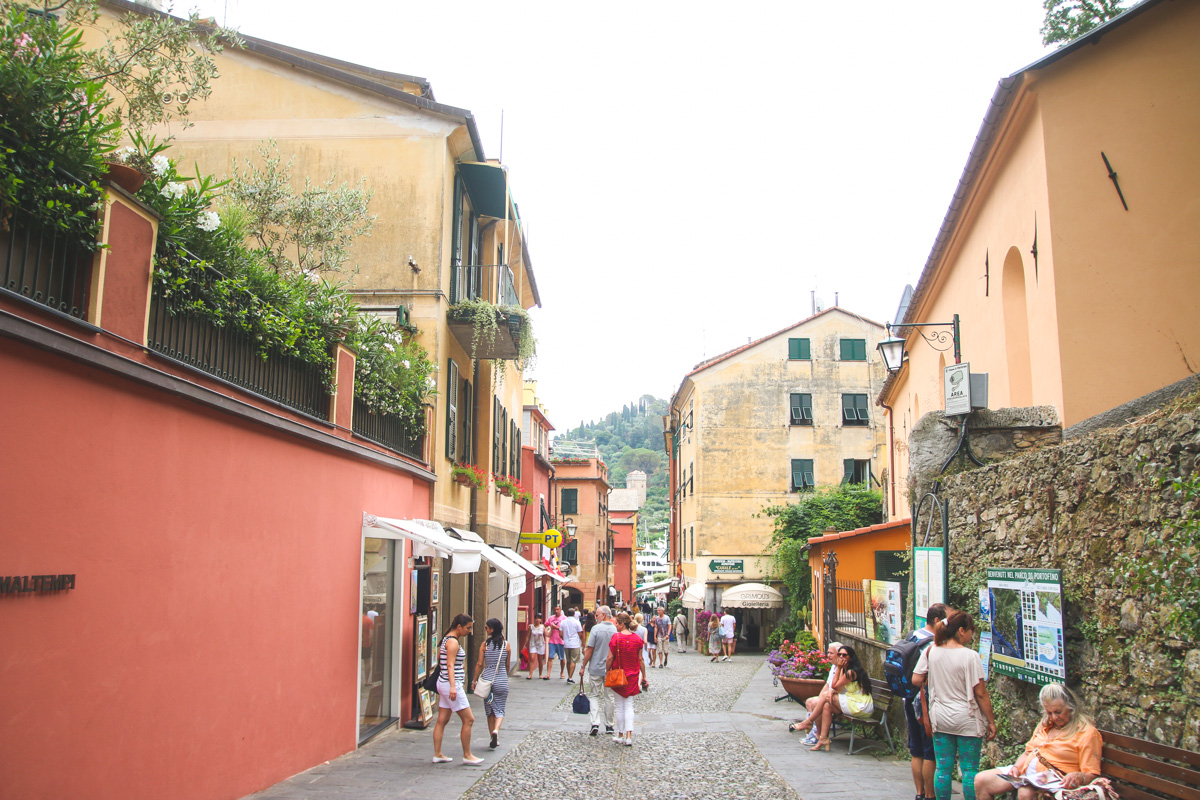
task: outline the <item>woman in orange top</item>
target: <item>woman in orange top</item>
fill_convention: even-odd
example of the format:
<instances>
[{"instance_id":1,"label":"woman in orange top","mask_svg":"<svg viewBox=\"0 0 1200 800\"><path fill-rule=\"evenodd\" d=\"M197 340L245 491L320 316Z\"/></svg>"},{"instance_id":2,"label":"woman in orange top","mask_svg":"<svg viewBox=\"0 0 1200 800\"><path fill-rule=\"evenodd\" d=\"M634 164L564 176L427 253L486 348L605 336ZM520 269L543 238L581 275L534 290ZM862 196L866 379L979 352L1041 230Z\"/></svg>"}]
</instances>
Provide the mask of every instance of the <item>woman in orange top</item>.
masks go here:
<instances>
[{"instance_id":1,"label":"woman in orange top","mask_svg":"<svg viewBox=\"0 0 1200 800\"><path fill-rule=\"evenodd\" d=\"M1035 800L1040 789L1074 788L1091 783L1100 775L1102 742L1100 733L1082 711L1075 694L1062 684L1052 683L1042 687L1039 697L1044 710L1043 717L1026 746L1025 751L1015 764L978 773L975 780L976 800L992 800L1016 789L1018 800Z\"/></svg>"}]
</instances>

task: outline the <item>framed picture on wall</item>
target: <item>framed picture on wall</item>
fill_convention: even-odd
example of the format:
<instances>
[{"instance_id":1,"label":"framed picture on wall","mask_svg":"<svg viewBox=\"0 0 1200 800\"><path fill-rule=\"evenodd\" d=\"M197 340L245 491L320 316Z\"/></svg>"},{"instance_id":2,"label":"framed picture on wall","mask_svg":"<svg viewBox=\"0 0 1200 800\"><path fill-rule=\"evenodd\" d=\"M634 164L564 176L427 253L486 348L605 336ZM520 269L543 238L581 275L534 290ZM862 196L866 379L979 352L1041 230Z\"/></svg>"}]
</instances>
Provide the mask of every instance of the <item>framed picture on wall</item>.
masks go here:
<instances>
[{"instance_id":1,"label":"framed picture on wall","mask_svg":"<svg viewBox=\"0 0 1200 800\"><path fill-rule=\"evenodd\" d=\"M410 613L414 614L418 613L418 578L419 574L418 570L414 569L410 571Z\"/></svg>"},{"instance_id":2,"label":"framed picture on wall","mask_svg":"<svg viewBox=\"0 0 1200 800\"><path fill-rule=\"evenodd\" d=\"M429 641L429 619L426 615L417 616L416 659L416 681L424 680L427 672Z\"/></svg>"},{"instance_id":3,"label":"framed picture on wall","mask_svg":"<svg viewBox=\"0 0 1200 800\"><path fill-rule=\"evenodd\" d=\"M440 573L433 569L431 579L431 587L430 602L432 606L438 604L439 598Z\"/></svg>"}]
</instances>

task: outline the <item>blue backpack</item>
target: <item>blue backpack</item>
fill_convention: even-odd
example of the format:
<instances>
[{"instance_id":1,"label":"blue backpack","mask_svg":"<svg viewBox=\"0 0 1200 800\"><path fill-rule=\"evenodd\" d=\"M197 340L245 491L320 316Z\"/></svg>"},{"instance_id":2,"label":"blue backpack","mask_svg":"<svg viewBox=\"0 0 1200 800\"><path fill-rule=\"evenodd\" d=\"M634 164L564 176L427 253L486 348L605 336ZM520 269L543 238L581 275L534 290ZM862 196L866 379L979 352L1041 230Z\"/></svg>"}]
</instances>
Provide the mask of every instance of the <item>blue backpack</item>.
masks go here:
<instances>
[{"instance_id":1,"label":"blue backpack","mask_svg":"<svg viewBox=\"0 0 1200 800\"><path fill-rule=\"evenodd\" d=\"M884 678L893 694L907 700L915 698L919 692L912 684L913 672L922 652L933 642L933 637L928 637L919 642L906 640L893 645L886 652L883 665Z\"/></svg>"}]
</instances>

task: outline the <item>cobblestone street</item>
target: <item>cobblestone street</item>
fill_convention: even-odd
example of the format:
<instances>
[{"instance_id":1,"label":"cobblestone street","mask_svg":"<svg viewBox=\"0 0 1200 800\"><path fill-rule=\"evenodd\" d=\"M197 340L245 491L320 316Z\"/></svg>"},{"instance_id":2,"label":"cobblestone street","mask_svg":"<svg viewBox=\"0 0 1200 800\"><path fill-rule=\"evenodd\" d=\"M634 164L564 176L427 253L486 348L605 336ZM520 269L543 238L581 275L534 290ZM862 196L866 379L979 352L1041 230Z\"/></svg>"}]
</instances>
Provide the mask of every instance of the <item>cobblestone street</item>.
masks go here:
<instances>
[{"instance_id":1,"label":"cobblestone street","mask_svg":"<svg viewBox=\"0 0 1200 800\"><path fill-rule=\"evenodd\" d=\"M249 800L293 800L415 798L494 800L545 798L668 800L715 797L755 800L833 799L888 800L913 796L908 763L879 748L848 756L846 735L834 740L832 752L812 753L800 745L799 736L787 733L784 722L802 715L798 704L773 701L778 692L760 654L738 656L730 663L714 663L697 653L673 654L667 668L650 670L651 688L636 700L635 746L620 748L603 735L588 737L589 719L570 712L575 687L560 681L513 679L498 750L489 751L481 701L473 697L475 753L487 761L477 769L460 764L432 765L431 731L398 730L383 735L357 751L250 796ZM447 728L444 751L450 757L460 757L457 718Z\"/></svg>"}]
</instances>

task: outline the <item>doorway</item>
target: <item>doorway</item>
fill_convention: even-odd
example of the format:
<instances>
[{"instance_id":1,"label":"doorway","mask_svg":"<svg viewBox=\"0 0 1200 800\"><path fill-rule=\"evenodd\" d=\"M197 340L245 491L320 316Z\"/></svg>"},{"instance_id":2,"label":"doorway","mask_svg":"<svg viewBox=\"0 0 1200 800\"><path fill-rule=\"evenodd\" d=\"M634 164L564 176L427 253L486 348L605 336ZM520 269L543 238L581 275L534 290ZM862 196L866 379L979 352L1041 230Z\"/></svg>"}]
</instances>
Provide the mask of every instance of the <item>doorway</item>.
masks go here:
<instances>
[{"instance_id":1,"label":"doorway","mask_svg":"<svg viewBox=\"0 0 1200 800\"><path fill-rule=\"evenodd\" d=\"M391 716L393 684L393 627L396 620L394 596L396 559L396 542L390 539L364 538L362 577L362 631L360 661L359 726L359 741L363 742L396 720Z\"/></svg>"}]
</instances>

